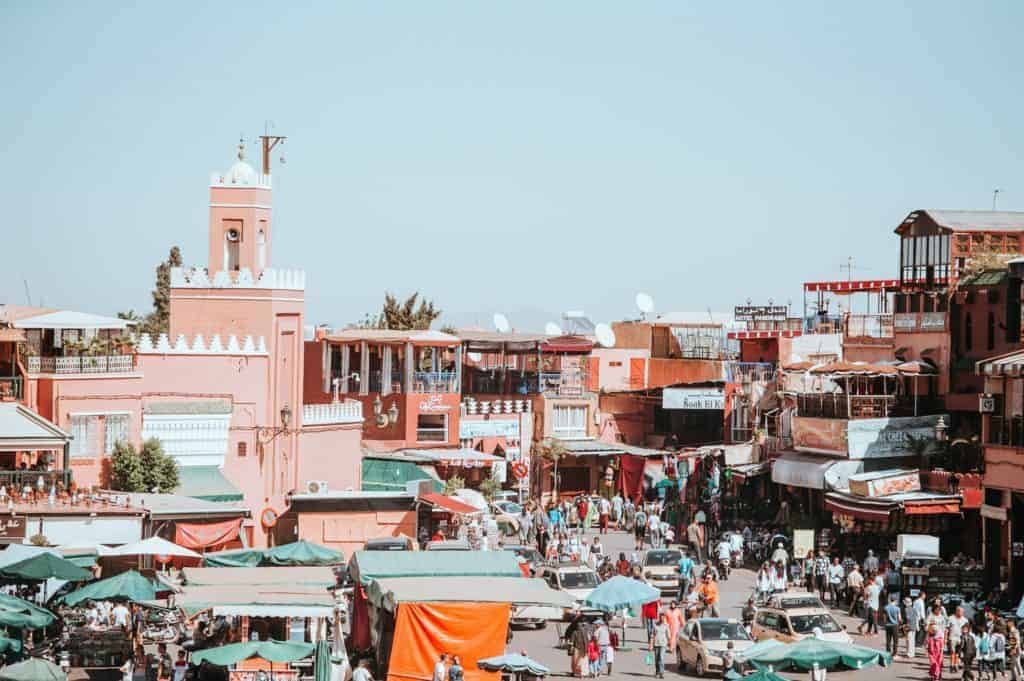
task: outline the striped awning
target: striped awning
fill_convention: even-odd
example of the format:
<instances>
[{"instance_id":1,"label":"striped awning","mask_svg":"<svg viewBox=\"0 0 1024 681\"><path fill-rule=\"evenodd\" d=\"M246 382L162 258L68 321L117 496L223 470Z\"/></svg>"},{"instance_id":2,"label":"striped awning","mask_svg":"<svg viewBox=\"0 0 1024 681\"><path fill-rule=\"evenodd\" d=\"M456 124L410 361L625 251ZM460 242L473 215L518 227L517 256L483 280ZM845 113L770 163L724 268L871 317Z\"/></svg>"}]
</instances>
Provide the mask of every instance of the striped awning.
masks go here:
<instances>
[{"instance_id":1,"label":"striped awning","mask_svg":"<svg viewBox=\"0 0 1024 681\"><path fill-rule=\"evenodd\" d=\"M1003 355L980 361L976 363L976 374L984 376L1021 376L1024 372L1024 351L1018 351L1013 353Z\"/></svg>"},{"instance_id":2,"label":"striped awning","mask_svg":"<svg viewBox=\"0 0 1024 681\"><path fill-rule=\"evenodd\" d=\"M863 497L854 497L844 494L832 492L827 494L825 500L825 509L834 512L865 520L882 521L887 520L892 512L900 507L898 503Z\"/></svg>"}]
</instances>

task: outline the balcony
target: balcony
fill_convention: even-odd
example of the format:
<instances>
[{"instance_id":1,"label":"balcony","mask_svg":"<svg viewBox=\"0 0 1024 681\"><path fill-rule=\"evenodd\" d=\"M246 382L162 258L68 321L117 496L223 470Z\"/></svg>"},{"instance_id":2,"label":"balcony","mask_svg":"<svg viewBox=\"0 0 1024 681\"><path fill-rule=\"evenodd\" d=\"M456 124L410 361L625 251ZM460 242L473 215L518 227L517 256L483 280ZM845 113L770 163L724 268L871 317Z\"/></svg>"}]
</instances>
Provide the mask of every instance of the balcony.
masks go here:
<instances>
[{"instance_id":1,"label":"balcony","mask_svg":"<svg viewBox=\"0 0 1024 681\"><path fill-rule=\"evenodd\" d=\"M413 382L410 393L455 393L459 392L458 379L458 373L453 371L448 372L414 372L413 377Z\"/></svg>"},{"instance_id":2,"label":"balcony","mask_svg":"<svg viewBox=\"0 0 1024 681\"><path fill-rule=\"evenodd\" d=\"M71 356L65 357L43 356L31 356L27 358L27 368L30 374L109 374L130 373L134 371L134 355L99 355L97 356Z\"/></svg>"},{"instance_id":3,"label":"balcony","mask_svg":"<svg viewBox=\"0 0 1024 681\"><path fill-rule=\"evenodd\" d=\"M1007 417L997 416L991 416L986 444L1020 448L1024 448L1024 417L1020 416Z\"/></svg>"},{"instance_id":4,"label":"balcony","mask_svg":"<svg viewBox=\"0 0 1024 681\"><path fill-rule=\"evenodd\" d=\"M16 377L0 377L0 401L12 399L19 400L23 397L23 378L14 376Z\"/></svg>"},{"instance_id":5,"label":"balcony","mask_svg":"<svg viewBox=\"0 0 1024 681\"><path fill-rule=\"evenodd\" d=\"M12 471L0 471L0 483L9 494L17 490L23 490L27 487L33 490L38 490L40 477L43 481L43 491L48 494L51 487L57 484L63 485L65 490L69 487L71 480L71 470L44 471L22 470L14 470Z\"/></svg>"},{"instance_id":6,"label":"balcony","mask_svg":"<svg viewBox=\"0 0 1024 681\"><path fill-rule=\"evenodd\" d=\"M568 397L575 397L584 395L587 378L586 372L579 369L560 371L549 371L540 373L511 371L504 379L505 383L500 372L474 372L470 374L468 392L476 394L499 395L516 395L539 394ZM509 390L502 390L505 386Z\"/></svg>"},{"instance_id":7,"label":"balcony","mask_svg":"<svg viewBox=\"0 0 1024 681\"><path fill-rule=\"evenodd\" d=\"M849 339L854 339L878 342L892 341L894 337L894 318L892 314L848 314L844 321L844 336Z\"/></svg>"},{"instance_id":8,"label":"balcony","mask_svg":"<svg viewBox=\"0 0 1024 681\"><path fill-rule=\"evenodd\" d=\"M354 399L324 404L309 404L303 405L303 413L302 422L304 426L350 423L363 423L363 417L362 402Z\"/></svg>"},{"instance_id":9,"label":"balcony","mask_svg":"<svg viewBox=\"0 0 1024 681\"><path fill-rule=\"evenodd\" d=\"M726 377L727 382L745 384L757 382L768 382L774 379L775 367L774 363L760 362L740 362L732 361L725 363Z\"/></svg>"},{"instance_id":10,"label":"balcony","mask_svg":"<svg viewBox=\"0 0 1024 681\"><path fill-rule=\"evenodd\" d=\"M818 394L811 394L797 395L798 415L804 417L839 419L851 419L882 418L892 415L892 411L896 404L896 397L891 395L848 395L840 393Z\"/></svg>"}]
</instances>

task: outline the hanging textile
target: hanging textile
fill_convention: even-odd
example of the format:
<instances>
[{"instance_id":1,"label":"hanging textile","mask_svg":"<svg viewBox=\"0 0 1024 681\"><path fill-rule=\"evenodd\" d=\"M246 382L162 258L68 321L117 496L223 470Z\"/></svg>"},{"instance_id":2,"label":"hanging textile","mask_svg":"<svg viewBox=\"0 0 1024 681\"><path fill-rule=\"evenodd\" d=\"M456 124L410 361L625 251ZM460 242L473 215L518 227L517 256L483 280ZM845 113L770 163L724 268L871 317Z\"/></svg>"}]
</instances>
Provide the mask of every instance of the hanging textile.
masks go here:
<instances>
[{"instance_id":1,"label":"hanging textile","mask_svg":"<svg viewBox=\"0 0 1024 681\"><path fill-rule=\"evenodd\" d=\"M644 472L646 461L645 457L624 454L620 456L619 477L619 487L624 497L637 502L643 494Z\"/></svg>"},{"instance_id":2,"label":"hanging textile","mask_svg":"<svg viewBox=\"0 0 1024 681\"><path fill-rule=\"evenodd\" d=\"M219 547L239 539L239 533L242 522L241 517L216 523L192 523L176 522L174 543L193 550Z\"/></svg>"},{"instance_id":3,"label":"hanging textile","mask_svg":"<svg viewBox=\"0 0 1024 681\"><path fill-rule=\"evenodd\" d=\"M488 672L478 668L477 660L501 655L505 649L507 630L511 608L508 603L461 603L447 602L419 603L403 602L398 605L394 634L387 676L388 681L421 681L428 678L441 652L452 652L460 656L466 681L498 681L501 675L497 672Z\"/></svg>"}]
</instances>

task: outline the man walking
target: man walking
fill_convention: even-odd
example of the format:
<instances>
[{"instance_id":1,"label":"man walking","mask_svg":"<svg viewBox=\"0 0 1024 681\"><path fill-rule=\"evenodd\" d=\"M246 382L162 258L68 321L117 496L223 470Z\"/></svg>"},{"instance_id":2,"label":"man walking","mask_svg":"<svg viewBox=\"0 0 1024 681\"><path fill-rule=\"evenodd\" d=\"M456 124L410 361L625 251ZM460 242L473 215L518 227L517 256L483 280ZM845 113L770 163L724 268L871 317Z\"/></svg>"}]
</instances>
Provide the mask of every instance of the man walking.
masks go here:
<instances>
[{"instance_id":1,"label":"man walking","mask_svg":"<svg viewBox=\"0 0 1024 681\"><path fill-rule=\"evenodd\" d=\"M877 623L880 603L881 587L877 580L872 579L865 590L865 611L864 620L858 628L858 633L869 635L878 634Z\"/></svg>"},{"instance_id":2,"label":"man walking","mask_svg":"<svg viewBox=\"0 0 1024 681\"><path fill-rule=\"evenodd\" d=\"M909 597L904 599L904 621L907 625L906 638L906 655L908 659L913 659L915 655L917 633L921 626L922 621L912 601ZM956 654L954 649L953 656Z\"/></svg>"},{"instance_id":3,"label":"man walking","mask_svg":"<svg viewBox=\"0 0 1024 681\"><path fill-rule=\"evenodd\" d=\"M823 603L825 602L828 589L828 585L829 561L823 549L819 550L818 554L814 561L813 567L814 583L820 598Z\"/></svg>"},{"instance_id":4,"label":"man walking","mask_svg":"<svg viewBox=\"0 0 1024 681\"><path fill-rule=\"evenodd\" d=\"M703 563L704 557L702 547L702 529L695 518L687 527L687 539L699 563Z\"/></svg>"},{"instance_id":5,"label":"man walking","mask_svg":"<svg viewBox=\"0 0 1024 681\"><path fill-rule=\"evenodd\" d=\"M902 614L897 603L897 597L893 595L886 606L884 613L884 622L886 637L886 649L891 655L895 657L897 653L899 636L899 628L903 620Z\"/></svg>"},{"instance_id":6,"label":"man walking","mask_svg":"<svg viewBox=\"0 0 1024 681\"><path fill-rule=\"evenodd\" d=\"M441 653L438 662L435 664L433 672L432 681L447 681L447 671L446 664L448 661L448 653Z\"/></svg>"},{"instance_id":7,"label":"man walking","mask_svg":"<svg viewBox=\"0 0 1024 681\"><path fill-rule=\"evenodd\" d=\"M682 557L678 563L679 581L679 594L677 600L681 603L685 602L686 595L689 591L689 587L692 582L693 576L694 562L685 549L681 551Z\"/></svg>"},{"instance_id":8,"label":"man walking","mask_svg":"<svg viewBox=\"0 0 1024 681\"><path fill-rule=\"evenodd\" d=\"M847 576L847 591L850 602L848 616L855 616L857 608L861 601L864 584L864 579L859 566L854 564L852 571Z\"/></svg>"},{"instance_id":9,"label":"man walking","mask_svg":"<svg viewBox=\"0 0 1024 681\"><path fill-rule=\"evenodd\" d=\"M843 589L843 583L846 577L844 569L837 556L833 559L833 563L828 567L828 581L832 602L832 607L838 608L840 601L840 594Z\"/></svg>"},{"instance_id":10,"label":"man walking","mask_svg":"<svg viewBox=\"0 0 1024 681\"><path fill-rule=\"evenodd\" d=\"M665 663L665 652L668 645L670 630L664 614L660 618L658 622L654 627L650 637L649 648L654 653L655 673L655 678L664 679Z\"/></svg>"}]
</instances>

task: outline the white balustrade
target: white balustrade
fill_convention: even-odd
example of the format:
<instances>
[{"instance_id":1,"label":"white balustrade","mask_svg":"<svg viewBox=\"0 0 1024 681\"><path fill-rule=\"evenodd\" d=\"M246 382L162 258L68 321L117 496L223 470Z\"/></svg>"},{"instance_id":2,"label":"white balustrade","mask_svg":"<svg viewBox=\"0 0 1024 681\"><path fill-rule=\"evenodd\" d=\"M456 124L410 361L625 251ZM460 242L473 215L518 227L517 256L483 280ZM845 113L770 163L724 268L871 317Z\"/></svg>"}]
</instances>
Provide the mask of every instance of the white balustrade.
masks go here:
<instances>
[{"instance_id":1,"label":"white balustrade","mask_svg":"<svg viewBox=\"0 0 1024 681\"><path fill-rule=\"evenodd\" d=\"M363 423L363 417L362 402L355 400L347 400L323 404L309 404L303 405L303 425L315 425L345 423Z\"/></svg>"},{"instance_id":2,"label":"white balustrade","mask_svg":"<svg viewBox=\"0 0 1024 681\"><path fill-rule=\"evenodd\" d=\"M134 369L133 355L99 355L97 356L41 357L37 356L28 357L28 373L57 374L92 374L131 373Z\"/></svg>"}]
</instances>

